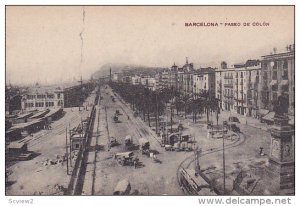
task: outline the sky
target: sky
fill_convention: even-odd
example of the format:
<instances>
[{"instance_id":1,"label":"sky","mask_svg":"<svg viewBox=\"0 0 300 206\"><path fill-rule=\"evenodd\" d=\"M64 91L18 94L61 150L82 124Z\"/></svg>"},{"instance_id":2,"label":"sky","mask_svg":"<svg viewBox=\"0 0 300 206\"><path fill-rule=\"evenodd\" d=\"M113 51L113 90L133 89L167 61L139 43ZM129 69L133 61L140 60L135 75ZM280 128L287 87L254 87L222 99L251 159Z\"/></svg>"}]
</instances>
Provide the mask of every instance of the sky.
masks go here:
<instances>
[{"instance_id":1,"label":"sky","mask_svg":"<svg viewBox=\"0 0 300 206\"><path fill-rule=\"evenodd\" d=\"M103 65L107 63L121 63L160 67L170 67L174 62L179 66L184 65L186 56L196 67L205 66L219 67L221 61L225 61L229 64L244 62L249 59L256 59L271 52L275 46L278 52L285 50L286 45L294 43L294 7L289 6L176 6L28 6L6 6L6 82L13 84L32 84L38 82L42 84L50 84L79 79L81 75L84 79L88 78ZM201 26L197 27L186 27L184 23L218 23L220 26L210 27ZM251 26L223 26L226 23L238 23L242 24L248 21ZM270 26L252 26L253 22L266 22Z\"/></svg>"}]
</instances>

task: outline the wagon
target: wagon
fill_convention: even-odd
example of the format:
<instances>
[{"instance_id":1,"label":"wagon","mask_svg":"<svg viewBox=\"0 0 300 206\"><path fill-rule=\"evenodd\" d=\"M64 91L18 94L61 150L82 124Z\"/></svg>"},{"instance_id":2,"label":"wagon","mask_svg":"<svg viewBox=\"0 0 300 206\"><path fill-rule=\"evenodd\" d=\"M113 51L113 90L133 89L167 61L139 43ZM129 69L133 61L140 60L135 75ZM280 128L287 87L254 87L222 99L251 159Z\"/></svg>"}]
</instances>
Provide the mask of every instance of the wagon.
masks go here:
<instances>
[{"instance_id":1,"label":"wagon","mask_svg":"<svg viewBox=\"0 0 300 206\"><path fill-rule=\"evenodd\" d=\"M174 151L174 149L172 145L165 145L165 150L168 151Z\"/></svg>"},{"instance_id":2,"label":"wagon","mask_svg":"<svg viewBox=\"0 0 300 206\"><path fill-rule=\"evenodd\" d=\"M131 186L128 180L126 179L119 181L116 186L114 190L113 195L128 195L130 193L131 187Z\"/></svg>"},{"instance_id":3,"label":"wagon","mask_svg":"<svg viewBox=\"0 0 300 206\"><path fill-rule=\"evenodd\" d=\"M145 138L140 138L139 141L140 150L142 151L142 154L147 154L149 153L150 145L149 141Z\"/></svg>"},{"instance_id":4,"label":"wagon","mask_svg":"<svg viewBox=\"0 0 300 206\"><path fill-rule=\"evenodd\" d=\"M122 153L116 153L114 157L117 160L118 164L123 166L128 165L133 166L134 164L133 155L135 154L132 152L126 152Z\"/></svg>"},{"instance_id":5,"label":"wagon","mask_svg":"<svg viewBox=\"0 0 300 206\"><path fill-rule=\"evenodd\" d=\"M128 146L132 145L133 141L132 143L132 137L129 135L128 134L125 138L125 145Z\"/></svg>"}]
</instances>

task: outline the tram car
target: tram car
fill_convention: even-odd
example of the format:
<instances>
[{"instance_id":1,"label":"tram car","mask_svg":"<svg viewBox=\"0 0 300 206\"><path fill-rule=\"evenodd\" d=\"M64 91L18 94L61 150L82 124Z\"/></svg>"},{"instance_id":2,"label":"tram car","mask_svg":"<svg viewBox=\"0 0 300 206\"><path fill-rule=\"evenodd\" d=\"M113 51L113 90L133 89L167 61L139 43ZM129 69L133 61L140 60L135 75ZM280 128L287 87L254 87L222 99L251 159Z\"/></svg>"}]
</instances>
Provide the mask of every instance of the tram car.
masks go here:
<instances>
[{"instance_id":1,"label":"tram car","mask_svg":"<svg viewBox=\"0 0 300 206\"><path fill-rule=\"evenodd\" d=\"M181 168L180 175L180 180L182 187L183 190L190 195L216 195L216 194L209 184L198 174L196 172L194 169L187 169Z\"/></svg>"}]
</instances>

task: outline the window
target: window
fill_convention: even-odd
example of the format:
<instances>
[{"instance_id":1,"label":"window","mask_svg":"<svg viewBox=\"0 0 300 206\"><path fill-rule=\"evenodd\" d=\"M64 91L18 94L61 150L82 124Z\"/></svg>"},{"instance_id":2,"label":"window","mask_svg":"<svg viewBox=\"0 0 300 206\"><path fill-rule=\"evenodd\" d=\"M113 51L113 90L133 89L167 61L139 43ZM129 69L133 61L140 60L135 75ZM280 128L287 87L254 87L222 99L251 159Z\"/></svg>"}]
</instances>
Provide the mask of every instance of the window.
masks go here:
<instances>
[{"instance_id":1,"label":"window","mask_svg":"<svg viewBox=\"0 0 300 206\"><path fill-rule=\"evenodd\" d=\"M274 64L272 69L277 69L277 61L274 61Z\"/></svg>"},{"instance_id":2,"label":"window","mask_svg":"<svg viewBox=\"0 0 300 206\"><path fill-rule=\"evenodd\" d=\"M272 85L272 91L277 91L278 89L278 85Z\"/></svg>"},{"instance_id":3,"label":"window","mask_svg":"<svg viewBox=\"0 0 300 206\"><path fill-rule=\"evenodd\" d=\"M79 149L79 144L77 142L75 145L75 149Z\"/></svg>"},{"instance_id":4,"label":"window","mask_svg":"<svg viewBox=\"0 0 300 206\"><path fill-rule=\"evenodd\" d=\"M286 69L288 68L288 62L289 61L285 60L283 62L283 68Z\"/></svg>"},{"instance_id":5,"label":"window","mask_svg":"<svg viewBox=\"0 0 300 206\"><path fill-rule=\"evenodd\" d=\"M283 85L281 89L282 89L283 92L289 92L289 90L288 85Z\"/></svg>"},{"instance_id":6,"label":"window","mask_svg":"<svg viewBox=\"0 0 300 206\"><path fill-rule=\"evenodd\" d=\"M277 99L277 92L273 92L272 97L272 99L276 101Z\"/></svg>"},{"instance_id":7,"label":"window","mask_svg":"<svg viewBox=\"0 0 300 206\"><path fill-rule=\"evenodd\" d=\"M272 74L272 80L277 80L277 71L273 71Z\"/></svg>"},{"instance_id":8,"label":"window","mask_svg":"<svg viewBox=\"0 0 300 206\"><path fill-rule=\"evenodd\" d=\"M263 75L263 79L266 80L267 80L268 76L267 72L265 71Z\"/></svg>"},{"instance_id":9,"label":"window","mask_svg":"<svg viewBox=\"0 0 300 206\"><path fill-rule=\"evenodd\" d=\"M282 79L287 80L288 80L288 70L286 69L284 69L282 73Z\"/></svg>"}]
</instances>

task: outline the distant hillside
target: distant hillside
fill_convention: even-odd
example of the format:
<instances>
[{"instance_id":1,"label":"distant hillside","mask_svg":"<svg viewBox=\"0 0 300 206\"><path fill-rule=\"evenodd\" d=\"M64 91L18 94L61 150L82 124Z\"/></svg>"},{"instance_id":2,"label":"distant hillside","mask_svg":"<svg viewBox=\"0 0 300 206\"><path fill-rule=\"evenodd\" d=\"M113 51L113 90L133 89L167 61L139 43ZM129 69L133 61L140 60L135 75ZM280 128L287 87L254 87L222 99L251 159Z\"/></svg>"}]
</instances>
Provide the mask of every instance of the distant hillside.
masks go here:
<instances>
[{"instance_id":1,"label":"distant hillside","mask_svg":"<svg viewBox=\"0 0 300 206\"><path fill-rule=\"evenodd\" d=\"M104 64L99 70L92 74L92 77L96 79L100 77L109 75L109 71L110 67L112 69L112 73L117 73L125 71L130 71L129 73L133 72L137 74L139 73L148 74L152 74L158 71L158 70L162 70L162 68L150 67L145 66L141 65L124 64L120 63L107 63L109 64Z\"/></svg>"}]
</instances>

